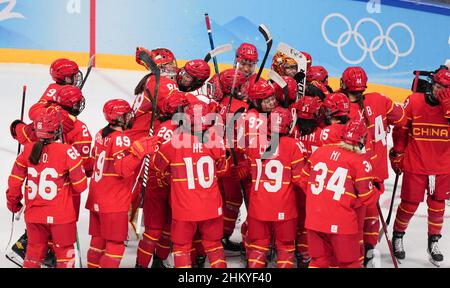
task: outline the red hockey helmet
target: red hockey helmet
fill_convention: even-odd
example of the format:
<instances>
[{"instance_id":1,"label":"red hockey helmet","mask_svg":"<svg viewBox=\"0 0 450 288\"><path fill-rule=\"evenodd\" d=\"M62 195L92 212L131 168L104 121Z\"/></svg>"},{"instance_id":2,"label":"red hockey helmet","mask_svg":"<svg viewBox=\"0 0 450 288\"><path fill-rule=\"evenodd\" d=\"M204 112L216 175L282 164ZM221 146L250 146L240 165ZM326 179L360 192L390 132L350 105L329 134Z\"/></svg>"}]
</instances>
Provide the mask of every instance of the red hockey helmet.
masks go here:
<instances>
[{"instance_id":1,"label":"red hockey helmet","mask_svg":"<svg viewBox=\"0 0 450 288\"><path fill-rule=\"evenodd\" d=\"M129 128L131 125L135 115L130 105L127 101L120 99L114 99L108 101L104 104L103 111L104 116L107 122L113 125L115 125Z\"/></svg>"},{"instance_id":2,"label":"red hockey helmet","mask_svg":"<svg viewBox=\"0 0 450 288\"><path fill-rule=\"evenodd\" d=\"M62 129L60 116L58 114L57 110L51 110L41 113L34 122L34 125L36 136L41 139L56 139L60 133Z\"/></svg>"},{"instance_id":3,"label":"red hockey helmet","mask_svg":"<svg viewBox=\"0 0 450 288\"><path fill-rule=\"evenodd\" d=\"M258 60L258 54L257 49L253 44L247 43L242 43L238 48L236 51L236 61L240 62L241 60L245 60L256 63Z\"/></svg>"},{"instance_id":4,"label":"red hockey helmet","mask_svg":"<svg viewBox=\"0 0 450 288\"><path fill-rule=\"evenodd\" d=\"M56 103L60 106L65 110L74 116L78 116L85 108L85 99L81 91L78 87L70 86L63 86L58 92L56 96Z\"/></svg>"},{"instance_id":5,"label":"red hockey helmet","mask_svg":"<svg viewBox=\"0 0 450 288\"><path fill-rule=\"evenodd\" d=\"M231 90L233 86L233 82L235 82L234 85L235 89L240 90L240 88L247 80L245 74L238 70L234 69L229 69L222 71L220 74L220 84L225 95L226 94L231 94ZM236 79L235 77L236 74Z\"/></svg>"},{"instance_id":6,"label":"red hockey helmet","mask_svg":"<svg viewBox=\"0 0 450 288\"><path fill-rule=\"evenodd\" d=\"M287 76L282 76L283 80L287 83L288 93L288 97L289 103L295 102L296 101L298 88L296 80L291 77ZM273 84L274 87L276 97L279 102L283 102L284 100L284 92L282 88L276 83Z\"/></svg>"},{"instance_id":7,"label":"red hockey helmet","mask_svg":"<svg viewBox=\"0 0 450 288\"><path fill-rule=\"evenodd\" d=\"M309 70L312 65L312 59L311 55L308 52L302 51L301 52L305 57L307 61L307 70Z\"/></svg>"},{"instance_id":8,"label":"red hockey helmet","mask_svg":"<svg viewBox=\"0 0 450 288\"><path fill-rule=\"evenodd\" d=\"M82 81L82 74L78 66L74 61L65 58L61 58L56 60L51 64L50 69L50 74L53 80L57 83L79 86Z\"/></svg>"},{"instance_id":9,"label":"red hockey helmet","mask_svg":"<svg viewBox=\"0 0 450 288\"><path fill-rule=\"evenodd\" d=\"M192 60L187 62L183 68L179 70L176 79L178 84L181 91L190 92L196 90L201 87L204 83L210 76L211 71L209 66L207 62L200 59Z\"/></svg>"},{"instance_id":10,"label":"red hockey helmet","mask_svg":"<svg viewBox=\"0 0 450 288\"><path fill-rule=\"evenodd\" d=\"M175 59L173 52L166 48L158 48L151 50L151 56L153 61L159 66L161 65L174 63Z\"/></svg>"},{"instance_id":11,"label":"red hockey helmet","mask_svg":"<svg viewBox=\"0 0 450 288\"><path fill-rule=\"evenodd\" d=\"M450 70L449 70L446 68L441 68L433 77L433 83L436 83L446 88L450 87Z\"/></svg>"},{"instance_id":12,"label":"red hockey helmet","mask_svg":"<svg viewBox=\"0 0 450 288\"><path fill-rule=\"evenodd\" d=\"M323 83L326 85L328 85L328 73L326 69L322 66L311 66L307 71L307 82L318 81Z\"/></svg>"},{"instance_id":13,"label":"red hockey helmet","mask_svg":"<svg viewBox=\"0 0 450 288\"><path fill-rule=\"evenodd\" d=\"M191 76L200 80L200 81L204 81L208 79L210 76L210 72L211 72L209 64L205 61L200 59L195 59L197 60L192 60L187 62L184 67L185 71Z\"/></svg>"},{"instance_id":14,"label":"red hockey helmet","mask_svg":"<svg viewBox=\"0 0 450 288\"><path fill-rule=\"evenodd\" d=\"M325 114L328 116L336 116L336 117L349 115L350 109L350 102L348 98L345 94L341 93L333 93L326 95L326 96L322 104L322 106L325 110Z\"/></svg>"},{"instance_id":15,"label":"red hockey helmet","mask_svg":"<svg viewBox=\"0 0 450 288\"><path fill-rule=\"evenodd\" d=\"M316 119L318 116L320 111L321 105L320 99L318 97L308 96L304 96L297 102L291 107L296 108L297 113L297 117L303 119Z\"/></svg>"},{"instance_id":16,"label":"red hockey helmet","mask_svg":"<svg viewBox=\"0 0 450 288\"><path fill-rule=\"evenodd\" d=\"M343 73L341 79L341 89L347 92L362 92L366 90L367 88L367 83L368 79L366 74L363 68L357 66L355 67L348 67Z\"/></svg>"},{"instance_id":17,"label":"red hockey helmet","mask_svg":"<svg viewBox=\"0 0 450 288\"><path fill-rule=\"evenodd\" d=\"M270 131L275 133L282 134L287 134L291 131L290 130L293 123L293 118L292 114L290 110L279 106L278 106L274 108L270 114L269 121L269 125Z\"/></svg>"},{"instance_id":18,"label":"red hockey helmet","mask_svg":"<svg viewBox=\"0 0 450 288\"><path fill-rule=\"evenodd\" d=\"M358 119L356 120L352 120L347 123L343 132L342 136L341 136L343 141L348 144L355 146L364 147L365 144L368 131L364 119Z\"/></svg>"},{"instance_id":19,"label":"red hockey helmet","mask_svg":"<svg viewBox=\"0 0 450 288\"><path fill-rule=\"evenodd\" d=\"M262 78L261 78L255 83L251 82L248 90L248 94L250 101L262 100L274 95L275 91L273 87L269 82Z\"/></svg>"},{"instance_id":20,"label":"red hockey helmet","mask_svg":"<svg viewBox=\"0 0 450 288\"><path fill-rule=\"evenodd\" d=\"M150 55L152 59L160 69L161 71L161 75L167 77L174 79L176 76L178 72L178 68L177 63L175 56L169 49L165 48L157 48L152 50L151 51L151 55Z\"/></svg>"}]
</instances>

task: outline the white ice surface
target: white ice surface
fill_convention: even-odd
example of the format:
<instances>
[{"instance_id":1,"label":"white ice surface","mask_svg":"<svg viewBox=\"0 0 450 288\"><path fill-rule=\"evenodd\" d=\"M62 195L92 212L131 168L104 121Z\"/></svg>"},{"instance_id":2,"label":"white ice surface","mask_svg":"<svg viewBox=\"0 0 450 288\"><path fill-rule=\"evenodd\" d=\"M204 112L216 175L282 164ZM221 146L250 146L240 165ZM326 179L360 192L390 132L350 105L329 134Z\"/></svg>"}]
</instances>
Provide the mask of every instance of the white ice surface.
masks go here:
<instances>
[{"instance_id":1,"label":"white ice surface","mask_svg":"<svg viewBox=\"0 0 450 288\"><path fill-rule=\"evenodd\" d=\"M51 81L48 70L48 66L25 64L0 64L0 82L1 100L0 111L2 127L0 131L0 158L3 162L0 166L0 195L6 191L8 177L17 153L17 142L13 141L9 133L9 124L14 120L20 117L21 99L23 85L27 85L25 121L28 121L27 112L30 106L38 100ZM86 100L86 108L79 118L88 125L93 136L105 123L102 112L102 108L105 101L115 98L122 98L132 103L134 87L145 74L145 72L105 69L94 69L91 74L83 90ZM426 204L422 203L411 221L404 239L406 258L399 267L414 267L431 268L435 267L428 261L428 255L426 251L427 239L427 211ZM11 229L11 214L6 207L6 197L0 196L0 250L2 254L8 241ZM77 224L80 238L83 267L86 267L86 252L89 247L88 222L88 211L82 208L80 214L80 220ZM440 247L445 259L441 266L450 268L450 230L448 222L450 214L447 210L442 233L443 237L440 242ZM386 218L390 202L395 174L390 170L390 177L386 184L386 192L381 198L380 203ZM126 250L120 267L134 268L137 242L131 241ZM393 267L386 241L384 237L378 247L381 253L381 267ZM12 243L22 235L25 226L23 220L15 222ZM400 179L395 202L394 211L388 231L390 236L392 235L392 226L395 219L395 212L400 200L401 179ZM227 258L228 267L244 267L238 256L237 258ZM0 255L0 267L16 267L3 256L5 255ZM240 240L240 233L236 230L231 240ZM83 208L87 194L87 190L82 197L82 206Z\"/></svg>"}]
</instances>

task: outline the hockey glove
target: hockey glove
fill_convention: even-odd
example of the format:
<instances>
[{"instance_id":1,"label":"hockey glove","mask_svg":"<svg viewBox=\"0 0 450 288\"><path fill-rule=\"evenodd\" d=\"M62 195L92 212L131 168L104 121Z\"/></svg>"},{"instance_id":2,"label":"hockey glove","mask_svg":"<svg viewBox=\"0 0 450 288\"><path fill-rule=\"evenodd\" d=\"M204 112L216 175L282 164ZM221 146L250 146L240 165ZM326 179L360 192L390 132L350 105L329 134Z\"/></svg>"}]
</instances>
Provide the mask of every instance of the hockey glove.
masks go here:
<instances>
[{"instance_id":1,"label":"hockey glove","mask_svg":"<svg viewBox=\"0 0 450 288\"><path fill-rule=\"evenodd\" d=\"M391 148L389 152L389 157L391 164L391 166L395 173L400 175L402 173L403 169L403 165L404 153L400 153L394 150L394 148Z\"/></svg>"},{"instance_id":2,"label":"hockey glove","mask_svg":"<svg viewBox=\"0 0 450 288\"><path fill-rule=\"evenodd\" d=\"M437 93L437 98L444 111L444 116L445 118L450 119L450 88L443 88L445 89L440 89Z\"/></svg>"},{"instance_id":3,"label":"hockey glove","mask_svg":"<svg viewBox=\"0 0 450 288\"><path fill-rule=\"evenodd\" d=\"M147 70L150 70L144 62L139 59L139 55L141 51L142 51L146 52L150 57L151 53L148 49L147 49L143 47L137 47L136 50L136 61L138 64L143 66L147 68Z\"/></svg>"},{"instance_id":4,"label":"hockey glove","mask_svg":"<svg viewBox=\"0 0 450 288\"><path fill-rule=\"evenodd\" d=\"M25 125L26 125L22 120L16 119L18 120L14 120L10 125L10 132L13 138L13 139L17 139L17 135L16 130L18 127L19 129L21 128Z\"/></svg>"},{"instance_id":5,"label":"hockey glove","mask_svg":"<svg viewBox=\"0 0 450 288\"><path fill-rule=\"evenodd\" d=\"M158 150L158 143L159 137L157 136L147 136L133 142L133 143L131 147L131 153L141 160L148 154L152 154Z\"/></svg>"},{"instance_id":6,"label":"hockey glove","mask_svg":"<svg viewBox=\"0 0 450 288\"><path fill-rule=\"evenodd\" d=\"M375 177L372 181L373 185L376 187L380 194L380 195L384 193L385 189L383 181L377 177Z\"/></svg>"},{"instance_id":7,"label":"hockey glove","mask_svg":"<svg viewBox=\"0 0 450 288\"><path fill-rule=\"evenodd\" d=\"M9 192L9 188L6 192L7 203L7 207L12 213L16 213L20 211L21 210L23 206L21 202L19 201L22 199L22 195L20 194L19 196L13 195Z\"/></svg>"}]
</instances>

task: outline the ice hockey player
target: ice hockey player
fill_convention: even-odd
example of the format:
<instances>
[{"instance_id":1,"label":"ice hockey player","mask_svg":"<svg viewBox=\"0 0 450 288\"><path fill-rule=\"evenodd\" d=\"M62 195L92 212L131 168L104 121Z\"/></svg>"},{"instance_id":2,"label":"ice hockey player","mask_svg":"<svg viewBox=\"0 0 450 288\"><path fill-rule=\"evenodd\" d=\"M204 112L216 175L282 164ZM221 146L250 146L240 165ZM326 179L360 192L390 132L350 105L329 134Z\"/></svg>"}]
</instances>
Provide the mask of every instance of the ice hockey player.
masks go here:
<instances>
[{"instance_id":1,"label":"ice hockey player","mask_svg":"<svg viewBox=\"0 0 450 288\"><path fill-rule=\"evenodd\" d=\"M70 121L73 128L68 131L63 131L61 139L66 143L73 146L81 156L83 162L82 164L88 177L92 176L93 162L90 156L92 138L86 125L76 117L84 110L85 103L85 99L80 89L71 85L67 85L60 88L52 100L48 102L46 108L41 109L41 113L48 113L57 112L61 122ZM23 122L11 126L16 128L11 131L13 138L23 145L33 142L38 141L33 123L27 125ZM27 246L26 233L12 246L12 252L23 258ZM73 197L76 214L78 221L80 205L80 194L74 194ZM50 253L45 260L46 265L53 266L54 253ZM10 257L17 256L12 254ZM14 121L19 122L20 120Z\"/></svg>"},{"instance_id":2,"label":"ice hockey player","mask_svg":"<svg viewBox=\"0 0 450 288\"><path fill-rule=\"evenodd\" d=\"M258 53L257 49L253 44L247 43L242 43L236 51L235 62L233 68L238 70L245 74L245 75L250 82L250 77L252 77L254 82L255 73L258 60Z\"/></svg>"},{"instance_id":3,"label":"ice hockey player","mask_svg":"<svg viewBox=\"0 0 450 288\"><path fill-rule=\"evenodd\" d=\"M193 238L198 228L201 236L202 243L212 268L227 268L221 240L223 233L223 211L221 195L218 187L217 178L228 170L228 165L226 159L225 147L222 138L220 146L217 141L211 142L211 131L217 126L213 126L214 114L210 114L208 104L198 103L185 107L185 118L181 130L176 130L170 142L161 145L158 151L152 158L152 166L163 175L166 171L171 173L170 184L171 193L170 198L172 213L171 236L173 244L172 252L176 268L192 268L191 250Z\"/></svg>"},{"instance_id":4,"label":"ice hockey player","mask_svg":"<svg viewBox=\"0 0 450 288\"><path fill-rule=\"evenodd\" d=\"M274 134L278 134L279 142L272 142L266 138L253 138L245 151L251 163L252 186L249 198L249 207L247 220L248 224L248 231L247 240L248 268L266 268L266 258L273 233L277 255L277 268L292 268L294 264L294 259L297 219L296 190L293 189L295 183L299 183L301 171L304 165L304 151L297 140L288 136L294 121L290 110L280 107L275 107L270 114L268 131L273 139ZM270 156L269 150L273 150Z\"/></svg>"},{"instance_id":5,"label":"ice hockey player","mask_svg":"<svg viewBox=\"0 0 450 288\"><path fill-rule=\"evenodd\" d=\"M342 73L340 91L348 96L350 101L350 119L363 119L367 124L374 151L372 156L376 155L376 161L372 161L374 175L381 180L381 192L384 193L384 186L383 181L388 178L387 141L387 137L390 125L401 127L406 124L406 120L402 106L393 102L390 98L382 94L374 92L370 93L364 93L367 87L368 78L363 68L359 67L349 67ZM377 244L380 227L378 210L376 204L367 207L364 224L364 242L365 250L364 267L372 267L373 250Z\"/></svg>"},{"instance_id":6,"label":"ice hockey player","mask_svg":"<svg viewBox=\"0 0 450 288\"><path fill-rule=\"evenodd\" d=\"M219 129L234 128L234 132L230 134L231 138L226 137L227 148L229 148L232 142L236 148L239 125L239 119L243 119L244 115L248 111L249 105L247 101L248 95L242 92L242 88L247 80L245 74L238 70L234 69L228 69L221 72L219 76L220 80L219 87L216 91L215 99L220 101L218 109L218 113L222 120L217 123ZM248 179L241 179L234 174L230 174L219 178L218 183L223 198L224 206L224 235L222 242L226 256L231 256L240 255L242 248L240 243L236 243L230 240L235 228L237 218L239 214L241 206L243 202L243 197L240 184L242 180L244 187L247 191L250 184ZM244 155L239 149L235 149L236 157L238 161L238 165L248 165ZM232 97L231 105L229 109L230 97ZM235 119L231 119L231 115L235 115ZM232 126L230 121L234 121ZM232 90L234 83L234 92Z\"/></svg>"},{"instance_id":7,"label":"ice hockey player","mask_svg":"<svg viewBox=\"0 0 450 288\"><path fill-rule=\"evenodd\" d=\"M356 209L362 205L370 205L377 202L379 197L379 191L372 182L373 176L370 161L366 154L360 153L366 142L366 137L368 132L364 121L357 120L346 123L341 143L322 146L317 149L310 158L303 172L302 182L303 190L307 193L306 204L306 221L305 225L308 231L309 254L312 258L309 268L328 268L332 264L336 265L341 268L360 268L360 235Z\"/></svg>"},{"instance_id":8,"label":"ice hockey player","mask_svg":"<svg viewBox=\"0 0 450 288\"><path fill-rule=\"evenodd\" d=\"M328 81L328 73L326 69L322 66L311 66L309 70L308 68L307 75L307 80L306 78L307 83L311 83L315 81L319 82L325 86L328 92L329 93L333 93L333 89L329 86Z\"/></svg>"},{"instance_id":9,"label":"ice hockey player","mask_svg":"<svg viewBox=\"0 0 450 288\"><path fill-rule=\"evenodd\" d=\"M29 117L32 121L48 108L51 104L55 103L58 94L60 89L66 86L77 86L81 85L82 79L82 73L79 69L78 65L72 60L62 58L54 61L50 67L50 74L55 83L50 84L38 102L33 105L29 110ZM16 139L22 144L30 141L29 137L33 134L33 123L26 125L22 120L16 120L11 124L10 129L14 134L23 135L23 139ZM72 120L68 117L67 113L62 113L60 115L64 133L67 133L72 130L74 124Z\"/></svg>"},{"instance_id":10,"label":"ice hockey player","mask_svg":"<svg viewBox=\"0 0 450 288\"><path fill-rule=\"evenodd\" d=\"M90 212L89 233L92 237L87 255L89 268L118 268L122 259L125 248L124 242L127 238L128 232L128 212L131 202L131 190L139 167L144 157L148 154L152 154L157 148L157 137L145 137L133 142L125 133L131 126L135 114L126 100L114 99L106 102L103 108L103 112L108 125L96 134L93 152L95 159L94 173L90 185L86 207Z\"/></svg>"},{"instance_id":11,"label":"ice hockey player","mask_svg":"<svg viewBox=\"0 0 450 288\"><path fill-rule=\"evenodd\" d=\"M419 205L424 199L425 190L427 190L428 222L428 245L427 249L432 263L437 266L441 264L444 257L438 245L444 220L445 206L445 200L449 198L450 176L450 92L450 71L442 67L432 78L431 82L424 93L414 93L407 98L404 104L405 113L407 118L407 125L403 127L395 127L393 134L394 146L389 152L392 168L398 173L404 172L402 185L401 202L397 210L392 242L395 256L400 260L404 260L406 255L403 245L403 239L410 220L415 213Z\"/></svg>"},{"instance_id":12,"label":"ice hockey player","mask_svg":"<svg viewBox=\"0 0 450 288\"><path fill-rule=\"evenodd\" d=\"M281 76L283 76L294 77L297 73L298 69L298 65L296 61L292 58L291 58L280 52L278 52L273 56L271 69L277 73Z\"/></svg>"},{"instance_id":13,"label":"ice hockey player","mask_svg":"<svg viewBox=\"0 0 450 288\"><path fill-rule=\"evenodd\" d=\"M25 197L25 217L28 239L26 254L23 264L23 268L40 268L48 250L48 241L52 239L57 261L56 268L74 268L75 262L74 244L76 240L76 214L71 196L82 193L87 187L87 179L82 166L82 160L77 150L70 145L60 143L61 133L61 127L60 118L56 110L36 117L34 122L35 130L38 142L25 144L24 150L17 158L8 181L7 202L8 209L15 214L23 207L20 201L23 197L22 190L23 181L27 181Z\"/></svg>"},{"instance_id":14,"label":"ice hockey player","mask_svg":"<svg viewBox=\"0 0 450 288\"><path fill-rule=\"evenodd\" d=\"M304 150L305 159L308 159L316 149L322 145L321 135L322 129L318 125L319 117L321 109L321 103L318 97L304 96L297 102L290 106L295 109L297 116L297 121L296 126L290 136L299 140ZM305 216L306 194L302 191L297 192L297 200L298 218L297 227L296 248L297 268L307 268L311 259L308 252L307 233L304 225L306 214ZM302 188L295 186L294 189L298 190Z\"/></svg>"},{"instance_id":15,"label":"ice hockey player","mask_svg":"<svg viewBox=\"0 0 450 288\"><path fill-rule=\"evenodd\" d=\"M323 118L322 129L321 135L322 145L328 144L337 143L341 142L341 137L344 129L349 120L350 104L348 97L342 93L333 93L326 96L321 106L322 111L321 113Z\"/></svg>"},{"instance_id":16,"label":"ice hockey player","mask_svg":"<svg viewBox=\"0 0 450 288\"><path fill-rule=\"evenodd\" d=\"M180 69L178 73L176 78L179 89L183 92L192 92L202 87L206 80L209 79L211 71L208 63L203 60L199 59L194 59L196 60L191 60L186 63L184 67Z\"/></svg>"},{"instance_id":17,"label":"ice hockey player","mask_svg":"<svg viewBox=\"0 0 450 288\"><path fill-rule=\"evenodd\" d=\"M322 111L324 111L321 107L322 103L318 97L310 96L306 95L293 104L291 105L291 109L295 109L297 116L296 126L294 128L291 134L291 137L298 139L302 142L307 152L308 159L314 151L319 147L322 146L322 140L321 138L322 130L319 126Z\"/></svg>"}]
</instances>

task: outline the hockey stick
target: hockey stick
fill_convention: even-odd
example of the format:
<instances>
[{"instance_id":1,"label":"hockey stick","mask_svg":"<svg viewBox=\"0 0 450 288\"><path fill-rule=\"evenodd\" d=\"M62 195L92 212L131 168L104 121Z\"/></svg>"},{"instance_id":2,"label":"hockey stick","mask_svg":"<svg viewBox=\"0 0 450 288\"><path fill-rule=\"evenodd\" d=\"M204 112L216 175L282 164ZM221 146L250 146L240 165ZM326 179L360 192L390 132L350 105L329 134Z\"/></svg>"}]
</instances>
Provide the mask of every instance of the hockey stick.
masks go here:
<instances>
[{"instance_id":1,"label":"hockey stick","mask_svg":"<svg viewBox=\"0 0 450 288\"><path fill-rule=\"evenodd\" d=\"M24 205L18 213L12 213L11 223L11 227L10 236L6 247L4 252L7 259L8 259L20 267L18 264L7 256L7 251L9 246L10 246L14 232L14 222L15 220L19 221L22 213L24 209ZM23 87L22 99L21 108L21 115L20 120L23 121L25 104L27 86L25 84ZM18 148L17 155L19 155L21 150L21 145L22 144L18 143Z\"/></svg>"},{"instance_id":2,"label":"hockey stick","mask_svg":"<svg viewBox=\"0 0 450 288\"><path fill-rule=\"evenodd\" d=\"M138 56L140 60L144 62L154 75L155 79L155 87L153 100L152 107L152 112L150 125L149 132L149 136L153 136L154 131L153 130L154 122L156 117L157 107L157 99L159 90L160 76L160 70L156 64L151 58L145 51L141 51ZM143 215L144 196L147 185L148 179L148 174L150 162L150 157L148 154L145 158L143 181L141 191L141 197L140 204L137 210L136 230L136 234L141 235L141 227ZM150 96L151 95L147 89L147 94Z\"/></svg>"},{"instance_id":3,"label":"hockey stick","mask_svg":"<svg viewBox=\"0 0 450 288\"><path fill-rule=\"evenodd\" d=\"M239 63L235 64L237 65L234 73L231 92L230 97L227 108L226 119L229 114L231 109L231 106L235 88ZM238 165L238 162L234 148L233 138L230 137L229 136L229 140L231 138L230 145L230 149L233 162L233 165L236 166ZM240 181L239 179L241 192L245 206L248 212L248 202L245 195L245 187L241 179ZM229 135L227 127L227 120L225 123L225 131L226 135ZM235 114L230 120L230 122L235 120ZM230 130L230 133L235 131L234 130L234 124L233 126L233 130Z\"/></svg>"},{"instance_id":4,"label":"hockey stick","mask_svg":"<svg viewBox=\"0 0 450 288\"><path fill-rule=\"evenodd\" d=\"M271 80L277 84L282 88L284 97L283 106L284 108L288 108L289 105L288 100L288 86L285 80L276 72L272 70L270 70L268 75L270 80Z\"/></svg>"},{"instance_id":5,"label":"hockey stick","mask_svg":"<svg viewBox=\"0 0 450 288\"><path fill-rule=\"evenodd\" d=\"M208 35L211 49L212 50L215 48L212 36L211 24L210 19L208 13L205 13L205 21ZM217 60L215 56L213 56L213 60L215 71L217 75L219 74L219 70ZM207 61L206 60L204 61L209 62L209 60Z\"/></svg>"},{"instance_id":6,"label":"hockey stick","mask_svg":"<svg viewBox=\"0 0 450 288\"><path fill-rule=\"evenodd\" d=\"M219 46L212 50L205 56L204 61L208 62L212 59L210 58L216 59L214 58L218 55L232 50L232 45L230 44L226 44ZM216 71L216 74L220 73L219 72L218 68Z\"/></svg>"},{"instance_id":7,"label":"hockey stick","mask_svg":"<svg viewBox=\"0 0 450 288\"><path fill-rule=\"evenodd\" d=\"M21 108L21 115L20 120L23 121L24 116L24 112L25 102L27 86L25 84L23 87L22 99ZM18 148L17 155L21 154L20 153L21 148L21 144L19 142L18 144Z\"/></svg>"},{"instance_id":8,"label":"hockey stick","mask_svg":"<svg viewBox=\"0 0 450 288\"><path fill-rule=\"evenodd\" d=\"M399 178L400 174L396 172L396 176L394 184L393 192L390 204L390 206L386 222L387 226L388 225L390 224L391 214L392 216L394 202ZM378 240L378 242L380 242L384 232L383 229L380 229Z\"/></svg>"},{"instance_id":9,"label":"hockey stick","mask_svg":"<svg viewBox=\"0 0 450 288\"><path fill-rule=\"evenodd\" d=\"M93 67L94 61L96 55L94 55L96 54L92 55L88 63L88 68L85 76L83 80L81 86L80 84L80 89L81 91L84 86L87 79L90 74Z\"/></svg>"},{"instance_id":10,"label":"hockey stick","mask_svg":"<svg viewBox=\"0 0 450 288\"><path fill-rule=\"evenodd\" d=\"M258 72L257 76L255 79L255 84L260 78L262 73L266 62L273 44L273 40L269 30L268 29L264 24L262 24L259 26L259 30L263 35L266 41L267 48L261 65Z\"/></svg>"},{"instance_id":11,"label":"hockey stick","mask_svg":"<svg viewBox=\"0 0 450 288\"><path fill-rule=\"evenodd\" d=\"M386 222L385 223L381 208L378 202L377 203L377 208L380 215L380 219L382 226L388 246L392 260L393 263L395 268L398 268L398 264L394 254L391 241L389 240Z\"/></svg>"},{"instance_id":12,"label":"hockey stick","mask_svg":"<svg viewBox=\"0 0 450 288\"><path fill-rule=\"evenodd\" d=\"M307 61L304 55L299 51L295 49L284 43L279 43L277 50L285 55L290 58L294 59L297 63L297 75L293 78L297 81L298 91L296 102L301 97L305 96L306 86Z\"/></svg>"}]
</instances>

